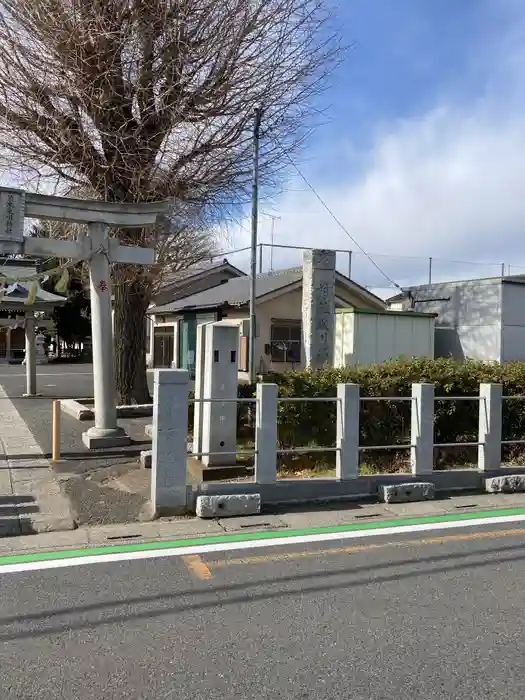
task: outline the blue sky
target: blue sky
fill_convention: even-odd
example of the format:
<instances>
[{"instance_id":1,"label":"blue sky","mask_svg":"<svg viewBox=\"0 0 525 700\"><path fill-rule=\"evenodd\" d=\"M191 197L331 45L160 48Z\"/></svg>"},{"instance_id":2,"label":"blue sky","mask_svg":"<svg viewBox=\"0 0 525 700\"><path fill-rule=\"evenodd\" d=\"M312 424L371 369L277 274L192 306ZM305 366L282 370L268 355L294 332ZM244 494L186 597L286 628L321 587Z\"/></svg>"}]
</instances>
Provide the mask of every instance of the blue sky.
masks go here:
<instances>
[{"instance_id":1,"label":"blue sky","mask_svg":"<svg viewBox=\"0 0 525 700\"><path fill-rule=\"evenodd\" d=\"M433 267L435 278L454 279L498 274L501 261L512 265L512 271L525 273L525 3L521 0L339 0L335 15L350 50L325 97L330 121L318 130L297 163L350 232L369 253L415 257L419 260L373 256L388 275L403 285L427 280L427 256L436 258ZM284 244L319 245L320 233L325 247L356 248L299 179L290 174L287 190L271 208L282 217L275 224L275 241ZM375 287L388 284L361 254L355 256L354 272L359 282ZM299 253L274 253L274 266L299 263ZM269 242L270 220L262 215L260 241ZM244 244L247 233L242 230L233 234L233 244Z\"/></svg>"}]
</instances>

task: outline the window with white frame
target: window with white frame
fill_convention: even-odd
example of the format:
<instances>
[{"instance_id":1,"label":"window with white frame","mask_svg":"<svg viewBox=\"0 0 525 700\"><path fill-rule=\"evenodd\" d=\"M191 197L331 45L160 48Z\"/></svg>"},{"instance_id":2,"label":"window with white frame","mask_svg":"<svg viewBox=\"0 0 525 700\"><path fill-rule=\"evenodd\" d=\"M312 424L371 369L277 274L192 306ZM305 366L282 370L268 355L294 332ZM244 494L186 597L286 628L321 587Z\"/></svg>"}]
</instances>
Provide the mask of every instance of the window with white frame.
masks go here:
<instances>
[{"instance_id":1,"label":"window with white frame","mask_svg":"<svg viewBox=\"0 0 525 700\"><path fill-rule=\"evenodd\" d=\"M301 321L284 321L272 320L271 325L271 358L273 362L278 362L299 363L301 360Z\"/></svg>"}]
</instances>

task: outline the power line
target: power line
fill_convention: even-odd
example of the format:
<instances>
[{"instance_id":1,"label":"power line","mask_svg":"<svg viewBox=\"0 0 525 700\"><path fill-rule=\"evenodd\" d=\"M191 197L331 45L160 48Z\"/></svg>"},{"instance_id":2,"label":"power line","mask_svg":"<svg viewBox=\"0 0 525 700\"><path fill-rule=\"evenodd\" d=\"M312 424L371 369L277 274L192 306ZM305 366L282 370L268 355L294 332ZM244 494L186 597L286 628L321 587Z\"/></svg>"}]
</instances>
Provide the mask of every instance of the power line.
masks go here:
<instances>
[{"instance_id":1,"label":"power line","mask_svg":"<svg viewBox=\"0 0 525 700\"><path fill-rule=\"evenodd\" d=\"M338 225L360 251L365 256L384 278L400 291L403 292L402 287L391 278L389 276L372 258L351 234L332 210L325 202L313 186L292 159L290 155L283 150L292 166L324 208Z\"/></svg>"}]
</instances>

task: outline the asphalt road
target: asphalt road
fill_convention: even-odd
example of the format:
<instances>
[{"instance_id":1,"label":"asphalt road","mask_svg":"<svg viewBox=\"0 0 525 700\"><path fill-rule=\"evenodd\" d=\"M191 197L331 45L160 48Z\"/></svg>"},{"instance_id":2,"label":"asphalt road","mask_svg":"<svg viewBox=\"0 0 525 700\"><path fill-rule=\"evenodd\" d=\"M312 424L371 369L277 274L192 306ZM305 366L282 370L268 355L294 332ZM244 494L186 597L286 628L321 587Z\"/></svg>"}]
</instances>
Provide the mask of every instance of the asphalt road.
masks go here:
<instances>
[{"instance_id":1,"label":"asphalt road","mask_svg":"<svg viewBox=\"0 0 525 700\"><path fill-rule=\"evenodd\" d=\"M489 527L397 536L392 547L384 537L332 543L331 548L286 546L224 553L211 553L195 559L175 558L95 565L38 572L0 575L0 678L2 699L67 700L106 700L110 697L133 700L255 698L307 700L416 700L515 700L525 695L525 589L524 585L525 531L515 523L510 534Z\"/></svg>"},{"instance_id":2,"label":"asphalt road","mask_svg":"<svg viewBox=\"0 0 525 700\"><path fill-rule=\"evenodd\" d=\"M92 397L93 393L92 365L88 364L41 365L37 369L37 389L40 396L27 398L22 396L25 390L25 367L16 365L0 366L0 384L33 434L43 453L50 456L52 437L52 400L57 399ZM105 451L90 451L82 444L82 433L90 427L91 422L80 422L62 412L61 421L61 440L62 456L68 460L67 470L83 472L94 467L91 463L94 459L103 466L113 463L117 453L122 453L124 460L137 455L150 441L145 438L144 425L151 422L151 419L120 420L119 423L136 442L127 449L118 448ZM153 391L153 373L148 373L151 391Z\"/></svg>"},{"instance_id":3,"label":"asphalt road","mask_svg":"<svg viewBox=\"0 0 525 700\"><path fill-rule=\"evenodd\" d=\"M37 391L45 398L51 399L56 398L72 398L92 396L93 386L92 364L76 364L58 364L38 365L37 370ZM0 382L10 397L21 398L26 388L25 378L27 369L21 365L0 365Z\"/></svg>"}]
</instances>

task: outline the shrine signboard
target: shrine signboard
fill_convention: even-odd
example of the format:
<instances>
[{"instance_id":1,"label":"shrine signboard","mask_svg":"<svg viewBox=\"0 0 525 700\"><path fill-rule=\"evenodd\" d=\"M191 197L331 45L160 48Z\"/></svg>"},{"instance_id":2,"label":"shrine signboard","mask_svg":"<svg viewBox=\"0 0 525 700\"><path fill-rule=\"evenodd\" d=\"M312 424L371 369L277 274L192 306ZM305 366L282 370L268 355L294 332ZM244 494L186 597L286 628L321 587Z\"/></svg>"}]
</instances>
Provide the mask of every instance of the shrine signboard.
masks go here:
<instances>
[{"instance_id":1,"label":"shrine signboard","mask_svg":"<svg viewBox=\"0 0 525 700\"><path fill-rule=\"evenodd\" d=\"M25 194L22 190L7 188L0 188L0 254L16 254L22 252L23 242L25 207Z\"/></svg>"}]
</instances>

